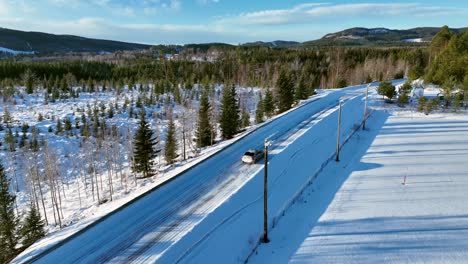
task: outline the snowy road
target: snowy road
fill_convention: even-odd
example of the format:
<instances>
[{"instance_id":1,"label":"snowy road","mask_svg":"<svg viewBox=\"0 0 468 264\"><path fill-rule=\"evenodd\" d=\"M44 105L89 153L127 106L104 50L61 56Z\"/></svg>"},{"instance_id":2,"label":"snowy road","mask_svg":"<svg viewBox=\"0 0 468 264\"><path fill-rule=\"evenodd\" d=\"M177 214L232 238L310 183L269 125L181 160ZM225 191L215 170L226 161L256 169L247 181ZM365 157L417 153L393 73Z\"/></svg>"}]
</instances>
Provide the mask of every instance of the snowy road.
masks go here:
<instances>
[{"instance_id":1,"label":"snowy road","mask_svg":"<svg viewBox=\"0 0 468 264\"><path fill-rule=\"evenodd\" d=\"M140 263L154 262L158 259L181 238L188 233L214 210L242 187L258 170L258 166L242 165L240 158L246 149L263 146L263 140L268 137L288 139L284 137L305 125L316 114L324 110L336 106L340 98L347 98L361 94L365 91L365 86L358 86L331 92L325 96L313 102L304 105L270 122L213 157L195 167L176 179L87 230L78 236L57 248L35 260L36 263L125 263L129 262Z\"/></svg>"}]
</instances>

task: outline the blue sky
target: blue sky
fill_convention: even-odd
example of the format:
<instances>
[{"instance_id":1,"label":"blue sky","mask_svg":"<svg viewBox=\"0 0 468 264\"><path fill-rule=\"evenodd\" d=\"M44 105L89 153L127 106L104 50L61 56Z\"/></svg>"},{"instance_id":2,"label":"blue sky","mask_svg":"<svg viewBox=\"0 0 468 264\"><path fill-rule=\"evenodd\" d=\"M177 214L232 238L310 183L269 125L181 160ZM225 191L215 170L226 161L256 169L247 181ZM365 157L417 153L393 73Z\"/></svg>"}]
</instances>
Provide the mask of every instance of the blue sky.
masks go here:
<instances>
[{"instance_id":1,"label":"blue sky","mask_svg":"<svg viewBox=\"0 0 468 264\"><path fill-rule=\"evenodd\" d=\"M433 26L468 27L468 4L466 0L450 1L384 1L380 0L354 1L258 0L86 0L0 0L0 27L31 31L39 31L58 34L70 34L88 37L154 44L175 44L221 42L236 44L259 40L263 41L284 40L306 41L319 38L326 34L352 27L385 27L395 29L404 29L421 26Z\"/></svg>"}]
</instances>

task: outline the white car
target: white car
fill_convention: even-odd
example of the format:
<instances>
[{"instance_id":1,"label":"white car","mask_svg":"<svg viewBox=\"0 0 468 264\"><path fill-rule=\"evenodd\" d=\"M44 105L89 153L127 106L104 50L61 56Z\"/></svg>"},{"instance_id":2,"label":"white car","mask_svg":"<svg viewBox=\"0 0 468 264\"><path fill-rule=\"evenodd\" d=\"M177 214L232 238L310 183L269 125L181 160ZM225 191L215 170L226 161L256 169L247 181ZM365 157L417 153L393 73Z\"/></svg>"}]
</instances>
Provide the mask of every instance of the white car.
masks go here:
<instances>
[{"instance_id":1,"label":"white car","mask_svg":"<svg viewBox=\"0 0 468 264\"><path fill-rule=\"evenodd\" d=\"M244 153L244 154L242 157L242 161L247 164L253 164L259 160L263 158L263 152L264 151L251 149Z\"/></svg>"}]
</instances>

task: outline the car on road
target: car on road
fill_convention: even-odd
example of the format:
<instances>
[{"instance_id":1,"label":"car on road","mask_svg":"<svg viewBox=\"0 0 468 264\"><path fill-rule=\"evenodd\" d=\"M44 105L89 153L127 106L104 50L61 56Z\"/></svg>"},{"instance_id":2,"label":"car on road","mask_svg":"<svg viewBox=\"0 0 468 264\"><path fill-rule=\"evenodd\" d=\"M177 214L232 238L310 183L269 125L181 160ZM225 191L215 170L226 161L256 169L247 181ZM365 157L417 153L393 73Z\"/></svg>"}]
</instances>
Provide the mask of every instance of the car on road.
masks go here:
<instances>
[{"instance_id":1,"label":"car on road","mask_svg":"<svg viewBox=\"0 0 468 264\"><path fill-rule=\"evenodd\" d=\"M247 164L253 164L263 158L263 151L259 150L251 149L244 153L244 154L242 157L242 161Z\"/></svg>"}]
</instances>

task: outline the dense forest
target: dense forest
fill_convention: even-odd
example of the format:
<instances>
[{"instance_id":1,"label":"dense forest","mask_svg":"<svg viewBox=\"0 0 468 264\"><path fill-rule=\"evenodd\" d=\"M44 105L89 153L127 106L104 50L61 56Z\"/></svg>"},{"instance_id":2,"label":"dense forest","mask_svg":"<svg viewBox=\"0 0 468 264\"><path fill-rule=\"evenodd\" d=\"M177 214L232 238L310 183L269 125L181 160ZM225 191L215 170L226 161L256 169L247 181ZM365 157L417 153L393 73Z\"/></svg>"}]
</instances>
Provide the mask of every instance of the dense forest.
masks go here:
<instances>
[{"instance_id":1,"label":"dense forest","mask_svg":"<svg viewBox=\"0 0 468 264\"><path fill-rule=\"evenodd\" d=\"M245 86L273 87L281 71L286 70L298 84L302 77L309 86L316 88L331 88L362 83L366 81L388 79L405 75L409 75L416 78L422 75L429 59L428 52L421 48L397 48L381 49L359 48L302 48L296 49L257 47L235 47L223 51L221 56L215 62L199 62L184 60L177 61L142 58L114 63L83 61L61 62L23 62L11 60L0 61L0 73L1 87L6 87L17 83L22 80L26 72L31 73L37 85L52 86L58 80L66 79L68 86L93 82L97 84L105 84L109 87L126 84L171 83L172 85L181 84L189 88L196 84L214 84L229 83Z\"/></svg>"}]
</instances>

